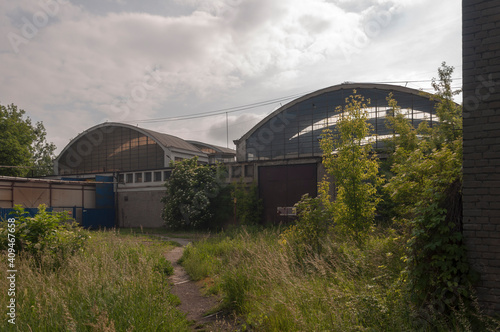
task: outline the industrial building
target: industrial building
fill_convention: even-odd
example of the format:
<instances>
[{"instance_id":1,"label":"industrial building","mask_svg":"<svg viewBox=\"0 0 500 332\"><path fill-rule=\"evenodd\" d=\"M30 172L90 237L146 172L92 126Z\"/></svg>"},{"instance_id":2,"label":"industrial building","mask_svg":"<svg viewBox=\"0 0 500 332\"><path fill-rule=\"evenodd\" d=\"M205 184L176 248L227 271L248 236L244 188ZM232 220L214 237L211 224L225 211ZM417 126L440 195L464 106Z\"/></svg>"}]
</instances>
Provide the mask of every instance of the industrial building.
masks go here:
<instances>
[{"instance_id":1,"label":"industrial building","mask_svg":"<svg viewBox=\"0 0 500 332\"><path fill-rule=\"evenodd\" d=\"M427 121L431 127L437 120L435 109L435 101L430 100L430 94L406 87L384 84L348 83L333 86L305 95L282 106L261 121L235 142L237 163L231 165L230 174L232 178L243 177L247 181L257 181L259 189L259 193L264 203L264 220L275 223L285 222L294 215L292 207L306 192L315 197L317 193L317 182L324 177L325 171L321 163L322 152L319 143L320 137L324 129L328 128L335 134L337 121L342 115L342 110L346 105L346 99L355 92L365 98L368 114L368 120L374 132L366 139L377 149L383 149L385 139L393 135L386 125L386 118L391 111L386 98L391 94L415 128L423 121Z\"/></svg>"},{"instance_id":2,"label":"industrial building","mask_svg":"<svg viewBox=\"0 0 500 332\"><path fill-rule=\"evenodd\" d=\"M431 126L437 119L435 113L435 102L429 99L429 95L417 90L399 86L383 84L349 83L332 86L300 97L279 108L261 121L236 141L236 151L197 141L187 141L175 136L121 123L103 123L88 129L71 140L54 162L55 178L66 183L73 182L83 184L90 181L95 183L95 201L86 206L77 199L70 205L75 207L75 217L89 226L148 227L160 227L163 223L161 216L163 205L160 200L165 194L164 183L171 174L170 162L197 156L200 163L211 164L222 161L228 168L228 182L243 179L246 183L256 182L264 205L263 220L267 223L287 222L294 217L293 205L306 193L317 196L317 182L326 175L321 162L322 151L319 146L319 139L324 129L328 128L335 134L337 121L341 116L347 99L354 91L366 99L369 120L374 132L367 139L376 149L384 149L384 139L392 135L385 122L387 116L391 111L386 98L391 93L414 126L418 126L422 121L428 121ZM90 213L93 220L82 218ZM8 202L1 207L10 208Z\"/></svg>"}]
</instances>

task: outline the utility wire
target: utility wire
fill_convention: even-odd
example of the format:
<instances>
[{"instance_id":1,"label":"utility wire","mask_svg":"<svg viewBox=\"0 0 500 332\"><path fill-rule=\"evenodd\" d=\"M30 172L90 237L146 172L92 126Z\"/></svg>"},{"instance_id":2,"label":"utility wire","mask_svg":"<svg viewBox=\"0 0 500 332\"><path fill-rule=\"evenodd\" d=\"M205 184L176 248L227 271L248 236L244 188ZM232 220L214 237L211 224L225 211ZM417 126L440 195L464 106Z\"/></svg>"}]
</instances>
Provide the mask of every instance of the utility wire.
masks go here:
<instances>
[{"instance_id":1,"label":"utility wire","mask_svg":"<svg viewBox=\"0 0 500 332\"><path fill-rule=\"evenodd\" d=\"M197 113L193 114L178 116L144 119L130 120L120 121L124 123L152 123L195 119L231 113L238 112L281 102L297 98L318 90L319 89L287 96L254 103L211 111ZM433 81L432 79L428 79L424 80L413 80L391 81L368 82L374 84L397 84L420 83L429 83ZM350 84L354 83L368 83L366 82L345 82ZM430 90L433 88L420 88L423 90ZM462 78L454 78L451 80L462 80Z\"/></svg>"},{"instance_id":2,"label":"utility wire","mask_svg":"<svg viewBox=\"0 0 500 332\"><path fill-rule=\"evenodd\" d=\"M192 114L188 115L180 116L147 119L133 120L121 121L128 123L149 123L169 121L177 121L181 120L194 119L211 116L220 115L227 113L239 112L250 109L277 103L278 102L294 99L309 93L310 92L306 92L269 100L265 101L248 104L240 106L233 107L211 111Z\"/></svg>"}]
</instances>

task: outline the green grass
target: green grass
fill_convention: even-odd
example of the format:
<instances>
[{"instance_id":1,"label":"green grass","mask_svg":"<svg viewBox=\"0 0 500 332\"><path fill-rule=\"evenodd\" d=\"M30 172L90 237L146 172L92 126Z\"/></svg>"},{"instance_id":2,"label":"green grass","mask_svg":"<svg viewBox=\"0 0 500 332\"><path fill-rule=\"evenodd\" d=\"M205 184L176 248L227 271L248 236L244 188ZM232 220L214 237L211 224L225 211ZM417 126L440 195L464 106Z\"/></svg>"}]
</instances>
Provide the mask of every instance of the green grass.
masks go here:
<instances>
[{"instance_id":1,"label":"green grass","mask_svg":"<svg viewBox=\"0 0 500 332\"><path fill-rule=\"evenodd\" d=\"M173 231L169 229L163 227L155 228L147 228L143 227L143 228L137 227L139 228L119 228L115 230L120 234L125 235L132 235L151 234L162 235L174 238L192 238L197 239L206 236L206 233L194 230L192 231Z\"/></svg>"},{"instance_id":2,"label":"green grass","mask_svg":"<svg viewBox=\"0 0 500 332\"><path fill-rule=\"evenodd\" d=\"M16 285L17 317L15 327L7 323L5 317L1 325L12 331L188 331L189 326L185 316L175 307L180 300L170 293L170 287L167 281L167 275L173 272L171 265L162 255L173 247L160 240L141 237L121 235L112 231L105 232L90 232L91 237L84 250L71 257L59 268L43 268L52 264L48 259L42 260L41 268L37 267L29 256L17 257L16 263L18 271ZM0 303L6 304L9 299L6 290L6 267L0 271ZM7 267L6 253L2 251L0 259L2 266Z\"/></svg>"},{"instance_id":3,"label":"green grass","mask_svg":"<svg viewBox=\"0 0 500 332\"><path fill-rule=\"evenodd\" d=\"M497 322L479 314L471 315L469 309L464 307L448 316L419 309L411 306L401 273L404 267L403 256L404 240L387 231L378 231L371 235L362 249L353 243L330 237L324 242L322 254L307 252L300 255L289 244L280 242L279 230L268 230L261 232L223 233L195 243L186 249L181 263L194 279L210 279L210 291L220 293L223 298L223 308L239 314L246 323L245 327L259 331L417 331L441 331L494 330L500 327Z\"/></svg>"}]
</instances>

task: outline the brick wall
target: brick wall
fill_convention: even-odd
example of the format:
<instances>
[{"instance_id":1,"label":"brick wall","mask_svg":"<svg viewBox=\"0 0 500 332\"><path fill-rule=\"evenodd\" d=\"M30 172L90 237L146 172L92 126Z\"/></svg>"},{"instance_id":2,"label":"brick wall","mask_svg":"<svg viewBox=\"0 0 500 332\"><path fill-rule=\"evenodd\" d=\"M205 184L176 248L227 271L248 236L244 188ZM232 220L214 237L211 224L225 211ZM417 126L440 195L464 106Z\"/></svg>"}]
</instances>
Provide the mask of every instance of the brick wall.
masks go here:
<instances>
[{"instance_id":1,"label":"brick wall","mask_svg":"<svg viewBox=\"0 0 500 332\"><path fill-rule=\"evenodd\" d=\"M482 306L490 313L500 313L500 0L462 0L463 26L463 40L464 136L463 192L464 210L464 233L470 260L473 266L481 275L481 279L477 286L479 300Z\"/></svg>"}]
</instances>

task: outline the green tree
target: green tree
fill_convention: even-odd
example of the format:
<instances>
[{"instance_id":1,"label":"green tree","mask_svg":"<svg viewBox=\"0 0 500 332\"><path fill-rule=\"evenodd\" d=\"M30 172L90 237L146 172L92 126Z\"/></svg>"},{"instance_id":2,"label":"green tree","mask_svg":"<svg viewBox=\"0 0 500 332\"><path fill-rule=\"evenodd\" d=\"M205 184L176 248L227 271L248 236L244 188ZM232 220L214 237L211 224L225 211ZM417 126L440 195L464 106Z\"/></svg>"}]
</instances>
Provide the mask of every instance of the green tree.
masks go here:
<instances>
[{"instance_id":1,"label":"green tree","mask_svg":"<svg viewBox=\"0 0 500 332\"><path fill-rule=\"evenodd\" d=\"M364 239L373 223L377 205L380 199L377 193L377 188L382 180L378 173L379 164L378 159L367 139L371 132L371 128L367 121L367 106L368 102L354 90L354 94L347 98L345 108L340 107L336 110L342 114L337 123L338 135L334 136L331 131L325 129L320 142L323 153L323 164L328 174L334 177L336 195L333 204L328 204L328 180L324 180L320 187L320 193L324 200L324 205L330 206L334 218L335 228L360 242Z\"/></svg>"},{"instance_id":2,"label":"green tree","mask_svg":"<svg viewBox=\"0 0 500 332\"><path fill-rule=\"evenodd\" d=\"M461 222L459 198L461 194L462 138L461 107L454 103L452 97L458 93L451 88L451 76L454 69L443 63L439 71L439 81L432 79L436 93L432 98L437 101L436 112L439 122L432 126L420 125L417 131L421 134L417 140L411 138L411 144L405 144L410 123L408 119L398 118L397 111L394 119L389 121L398 136L392 158L393 162L391 169L393 176L388 182L385 188L393 201L397 217L402 225L406 227L408 240L405 275L415 304L419 306L429 304L447 308L455 306L459 297L469 297L469 284L472 274L468 264L460 227Z\"/></svg>"},{"instance_id":3,"label":"green tree","mask_svg":"<svg viewBox=\"0 0 500 332\"><path fill-rule=\"evenodd\" d=\"M231 200L230 191L225 183L225 169L220 165L202 165L198 163L198 157L192 158L173 163L174 168L170 177L165 183L166 189L166 195L162 200L165 204L162 216L167 227L175 229L204 228L216 227L224 223L229 216L231 206Z\"/></svg>"},{"instance_id":4,"label":"green tree","mask_svg":"<svg viewBox=\"0 0 500 332\"><path fill-rule=\"evenodd\" d=\"M46 142L46 130L41 122L33 124L30 118L25 116L25 111L17 108L15 104L11 104L6 106L0 105L0 166L11 166L9 167L0 167L0 175L11 176L40 176L52 174L52 161L54 158L55 144Z\"/></svg>"}]
</instances>

